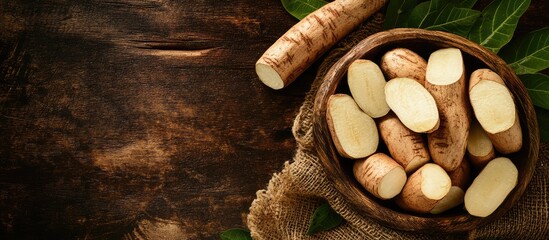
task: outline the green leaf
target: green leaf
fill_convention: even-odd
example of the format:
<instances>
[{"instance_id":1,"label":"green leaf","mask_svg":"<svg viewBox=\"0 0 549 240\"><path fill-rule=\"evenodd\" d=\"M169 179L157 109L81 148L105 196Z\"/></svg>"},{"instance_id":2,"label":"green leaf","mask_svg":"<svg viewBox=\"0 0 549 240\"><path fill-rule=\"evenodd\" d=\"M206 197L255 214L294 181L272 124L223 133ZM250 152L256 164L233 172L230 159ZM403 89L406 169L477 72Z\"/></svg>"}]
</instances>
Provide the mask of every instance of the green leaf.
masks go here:
<instances>
[{"instance_id":1,"label":"green leaf","mask_svg":"<svg viewBox=\"0 0 549 240\"><path fill-rule=\"evenodd\" d=\"M532 100L533 104L539 107L549 110L549 76L539 73L537 74L528 74L519 76L526 88L530 97Z\"/></svg>"},{"instance_id":2,"label":"green leaf","mask_svg":"<svg viewBox=\"0 0 549 240\"><path fill-rule=\"evenodd\" d=\"M385 20L383 24L383 29L389 29L394 28L398 26L402 26L405 21L403 21L409 13L410 9L413 9L417 4L417 0L390 0L387 9L385 16Z\"/></svg>"},{"instance_id":3,"label":"green leaf","mask_svg":"<svg viewBox=\"0 0 549 240\"><path fill-rule=\"evenodd\" d=\"M286 10L289 13L293 16L300 20L307 16L310 13L320 8L326 4L328 3L328 2L321 0L281 0L283 6Z\"/></svg>"},{"instance_id":4,"label":"green leaf","mask_svg":"<svg viewBox=\"0 0 549 240\"><path fill-rule=\"evenodd\" d=\"M324 203L317 208L313 214L310 220L309 227L307 235L311 235L319 232L329 230L336 227L342 223L343 219L339 214L332 209L328 203Z\"/></svg>"},{"instance_id":5,"label":"green leaf","mask_svg":"<svg viewBox=\"0 0 549 240\"><path fill-rule=\"evenodd\" d=\"M478 11L466 8L459 8L455 7L451 4L448 4L439 14L432 25L425 28L431 30L439 30L453 33L462 36L466 36L478 17L480 16L480 12Z\"/></svg>"},{"instance_id":6,"label":"green leaf","mask_svg":"<svg viewBox=\"0 0 549 240\"><path fill-rule=\"evenodd\" d=\"M229 229L220 233L220 236L222 240L253 240L251 237L250 233L248 230L236 228L232 228L234 229Z\"/></svg>"},{"instance_id":7,"label":"green leaf","mask_svg":"<svg viewBox=\"0 0 549 240\"><path fill-rule=\"evenodd\" d=\"M457 0L453 0L458 2L456 2L456 7L467 8L471 9L475 4L476 4L477 0L462 0L464 1Z\"/></svg>"},{"instance_id":8,"label":"green leaf","mask_svg":"<svg viewBox=\"0 0 549 240\"><path fill-rule=\"evenodd\" d=\"M535 107L535 111L537 116L538 121L538 125L540 129L540 138L541 142L549 142L549 110L546 110L541 108Z\"/></svg>"},{"instance_id":9,"label":"green leaf","mask_svg":"<svg viewBox=\"0 0 549 240\"><path fill-rule=\"evenodd\" d=\"M438 15L438 11L442 9L446 4L446 0L430 0L432 1L423 2L419 4L414 8L410 14L407 27L414 28L424 28L430 26L435 20Z\"/></svg>"},{"instance_id":10,"label":"green leaf","mask_svg":"<svg viewBox=\"0 0 549 240\"><path fill-rule=\"evenodd\" d=\"M515 70L516 74L526 74L535 73L549 67L549 27L546 27L530 33L518 39L513 39L511 43L502 48L499 54L509 65L509 66Z\"/></svg>"},{"instance_id":11,"label":"green leaf","mask_svg":"<svg viewBox=\"0 0 549 240\"><path fill-rule=\"evenodd\" d=\"M487 6L483 11L478 21L476 22L468 36L470 40L476 42L490 50L496 53L506 44L510 41L516 28L519 19L527 9L530 3L530 0L495 0Z\"/></svg>"}]
</instances>

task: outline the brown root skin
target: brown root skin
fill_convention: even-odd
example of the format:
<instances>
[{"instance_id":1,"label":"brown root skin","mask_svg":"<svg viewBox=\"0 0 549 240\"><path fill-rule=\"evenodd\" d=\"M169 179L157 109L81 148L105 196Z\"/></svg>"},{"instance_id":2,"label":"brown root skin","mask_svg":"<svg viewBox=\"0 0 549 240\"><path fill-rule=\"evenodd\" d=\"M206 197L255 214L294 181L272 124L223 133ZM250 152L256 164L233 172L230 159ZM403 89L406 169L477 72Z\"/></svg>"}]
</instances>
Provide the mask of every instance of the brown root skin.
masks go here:
<instances>
[{"instance_id":1,"label":"brown root skin","mask_svg":"<svg viewBox=\"0 0 549 240\"><path fill-rule=\"evenodd\" d=\"M387 0L370 0L366 5L364 0L338 0L327 4L305 17L291 28L272 45L259 59L256 64L256 72L261 81L268 86L274 89L279 89L283 88L291 83L324 53L336 43L365 20L384 6Z\"/></svg>"},{"instance_id":2,"label":"brown root skin","mask_svg":"<svg viewBox=\"0 0 549 240\"><path fill-rule=\"evenodd\" d=\"M402 208L402 209L418 213L429 213L444 196L450 191L451 185L451 180L447 173L438 165L431 163L427 163L411 175L405 185L400 194L394 198L396 204Z\"/></svg>"},{"instance_id":3,"label":"brown root skin","mask_svg":"<svg viewBox=\"0 0 549 240\"><path fill-rule=\"evenodd\" d=\"M357 160L353 167L353 172L356 179L366 190L378 198L383 199L390 199L400 193L406 181L406 174L403 168L390 157L382 153L377 153L365 159Z\"/></svg>"},{"instance_id":4,"label":"brown root skin","mask_svg":"<svg viewBox=\"0 0 549 240\"><path fill-rule=\"evenodd\" d=\"M438 129L433 132L428 134L428 147L432 160L447 171L453 171L459 166L465 154L471 116L467 97L465 71L460 51L451 49L450 57L439 57L438 51L448 51L448 49L444 49L433 52L428 62L425 86L435 100L440 114L440 125ZM459 63L462 67L455 69L453 65L449 67L446 61L454 61ZM447 80L446 75L460 76L452 82ZM448 74L447 71L455 71Z\"/></svg>"},{"instance_id":5,"label":"brown root skin","mask_svg":"<svg viewBox=\"0 0 549 240\"><path fill-rule=\"evenodd\" d=\"M351 96L344 94L334 94L329 98L326 113L326 117L329 129L335 146L339 154L345 157L353 159L363 158L372 154L376 151L379 141L379 135L374 120L365 113L361 111L356 103Z\"/></svg>"},{"instance_id":6,"label":"brown root skin","mask_svg":"<svg viewBox=\"0 0 549 240\"><path fill-rule=\"evenodd\" d=\"M466 190L468 187L471 181L471 167L468 159L464 158L461 163L460 166L453 171L448 173L452 183L452 186L456 186L462 189L462 190Z\"/></svg>"},{"instance_id":7,"label":"brown root skin","mask_svg":"<svg viewBox=\"0 0 549 240\"><path fill-rule=\"evenodd\" d=\"M397 48L387 52L382 56L380 65L383 72L384 72L388 79L391 79L401 77L411 78L417 80L420 84L425 85L425 78L427 63L423 58L414 52L408 49L404 48Z\"/></svg>"},{"instance_id":8,"label":"brown root skin","mask_svg":"<svg viewBox=\"0 0 549 240\"><path fill-rule=\"evenodd\" d=\"M412 131L402 124L398 117L392 112L389 113L377 121L380 135L388 148L389 152L395 161L396 161L404 168L407 173L412 173L425 164L430 161L430 157L425 142L420 134Z\"/></svg>"},{"instance_id":9,"label":"brown root skin","mask_svg":"<svg viewBox=\"0 0 549 240\"><path fill-rule=\"evenodd\" d=\"M488 133L488 136L492 142L494 147L496 151L502 154L509 154L517 152L522 148L522 144L523 140L522 136L522 132L518 116L515 117L515 122L511 128L505 131L496 134L492 134Z\"/></svg>"}]
</instances>

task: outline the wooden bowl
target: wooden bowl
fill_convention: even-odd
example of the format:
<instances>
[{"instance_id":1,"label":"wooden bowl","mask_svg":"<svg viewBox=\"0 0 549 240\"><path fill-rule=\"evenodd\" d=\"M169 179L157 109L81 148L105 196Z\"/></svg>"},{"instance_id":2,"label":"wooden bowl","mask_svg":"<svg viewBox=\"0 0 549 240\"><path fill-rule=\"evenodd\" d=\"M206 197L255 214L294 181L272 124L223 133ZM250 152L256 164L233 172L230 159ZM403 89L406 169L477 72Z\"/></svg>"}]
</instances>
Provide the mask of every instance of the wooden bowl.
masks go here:
<instances>
[{"instance_id":1,"label":"wooden bowl","mask_svg":"<svg viewBox=\"0 0 549 240\"><path fill-rule=\"evenodd\" d=\"M539 146L539 132L534 109L523 84L505 62L492 52L466 39L450 33L417 29L395 29L372 35L360 42L331 67L317 93L314 105L314 135L315 148L328 175L338 191L346 198L356 210L386 226L401 230L431 232L455 232L468 231L488 223L500 217L513 207L524 192L531 179L538 158ZM462 208L458 207L451 211L438 215L410 213L400 209L390 201L379 200L369 193L354 179L352 171L353 160L346 159L338 155L332 140L326 120L326 112L328 97L337 92L349 93L346 81L346 73L349 65L356 59L369 59L378 63L383 53L398 46L408 48L427 59L430 53L437 49L451 47L459 48L462 52L466 65L467 75L477 68L487 67L499 73L514 96L522 128L523 140L523 147L519 152L506 156L511 159L517 167L519 172L519 182L499 208L492 214L484 219L470 215Z\"/></svg>"}]
</instances>

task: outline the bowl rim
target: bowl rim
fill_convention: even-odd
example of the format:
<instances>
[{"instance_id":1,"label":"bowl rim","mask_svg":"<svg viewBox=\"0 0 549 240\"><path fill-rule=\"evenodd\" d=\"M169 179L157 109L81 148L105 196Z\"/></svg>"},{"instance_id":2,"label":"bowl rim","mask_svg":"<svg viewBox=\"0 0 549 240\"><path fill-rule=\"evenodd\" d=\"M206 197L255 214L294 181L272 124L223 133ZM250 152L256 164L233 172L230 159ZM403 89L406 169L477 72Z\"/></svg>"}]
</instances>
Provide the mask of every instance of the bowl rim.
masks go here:
<instances>
[{"instance_id":1,"label":"bowl rim","mask_svg":"<svg viewBox=\"0 0 549 240\"><path fill-rule=\"evenodd\" d=\"M511 68L500 58L496 54L485 48L460 36L445 32L420 29L398 28L376 33L367 37L358 43L329 68L315 96L313 110L313 136L314 146L323 167L327 173L328 178L334 185L337 191L344 196L354 209L384 225L395 229L411 231L434 232L458 232L469 231L486 224L500 217L511 209L524 193L528 184L531 180L538 157L539 151L539 130L534 108L525 88ZM364 56L367 52L395 42L411 40L427 41L438 47L455 47L484 63L489 68L501 75L514 98L517 107L523 135L523 146L520 152L527 154L529 160L521 164L522 168L519 169L519 183L495 212L486 218L475 217L466 213L453 216L441 216L437 215L427 216L416 215L397 211L382 205L376 200L362 193L363 197L356 200L357 196L352 194L358 194L357 189L353 189L352 179L348 175L347 179L335 178L336 174L342 174L338 159L341 158L336 151L329 133L325 116L327 99L330 95L334 94L346 71L351 62ZM335 161L338 165L333 167Z\"/></svg>"}]
</instances>

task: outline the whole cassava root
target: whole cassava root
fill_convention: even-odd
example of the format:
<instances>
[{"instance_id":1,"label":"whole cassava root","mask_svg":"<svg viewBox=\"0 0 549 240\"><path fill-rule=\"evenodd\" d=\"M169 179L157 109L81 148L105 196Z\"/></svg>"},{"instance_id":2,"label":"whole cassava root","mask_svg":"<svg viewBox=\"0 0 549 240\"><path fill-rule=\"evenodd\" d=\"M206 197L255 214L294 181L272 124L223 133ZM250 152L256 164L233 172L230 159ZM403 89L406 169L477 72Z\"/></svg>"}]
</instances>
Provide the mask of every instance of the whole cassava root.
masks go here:
<instances>
[{"instance_id":1,"label":"whole cassava root","mask_svg":"<svg viewBox=\"0 0 549 240\"><path fill-rule=\"evenodd\" d=\"M466 87L465 70L462 55L460 50L456 48L448 48L435 51L430 55L427 66L425 87L431 94L435 100L438 109L440 114L440 125L438 129L428 135L428 147L433 161L441 166L447 171L452 171L459 166L465 154L470 122L470 113L468 105Z\"/></svg>"},{"instance_id":2,"label":"whole cassava root","mask_svg":"<svg viewBox=\"0 0 549 240\"><path fill-rule=\"evenodd\" d=\"M499 153L507 154L519 151L522 146L522 132L516 107L512 95L499 75L489 69L478 69L471 74L469 86L469 97L475 116L484 130L486 131L493 145Z\"/></svg>"},{"instance_id":3,"label":"whole cassava root","mask_svg":"<svg viewBox=\"0 0 549 240\"><path fill-rule=\"evenodd\" d=\"M427 163L411 175L403 188L401 193L394 198L397 205L406 210L419 213L429 213L444 196L450 191L451 185L451 180L447 173L439 165L431 163Z\"/></svg>"},{"instance_id":4,"label":"whole cassava root","mask_svg":"<svg viewBox=\"0 0 549 240\"><path fill-rule=\"evenodd\" d=\"M516 186L518 178L518 171L516 167L509 158L502 157L491 160L477 176L471 185L467 190L464 198L465 208L471 215L479 217L486 217L493 213L503 202L507 196L513 189Z\"/></svg>"},{"instance_id":5,"label":"whole cassava root","mask_svg":"<svg viewBox=\"0 0 549 240\"><path fill-rule=\"evenodd\" d=\"M391 50L384 54L381 59L381 68L389 80L390 79L402 77L411 78L417 80L423 86L425 82L425 78L427 63L423 58L414 52L408 49L404 48L398 48Z\"/></svg>"},{"instance_id":6,"label":"whole cassava root","mask_svg":"<svg viewBox=\"0 0 549 240\"><path fill-rule=\"evenodd\" d=\"M342 156L355 159L367 157L376 151L379 141L379 137L376 125L373 119L365 113L361 111L351 96L344 94L336 94L331 96L328 101L326 116L331 135L337 150Z\"/></svg>"},{"instance_id":7,"label":"whole cassava root","mask_svg":"<svg viewBox=\"0 0 549 240\"><path fill-rule=\"evenodd\" d=\"M388 82L385 87L385 94L387 103L392 111L394 112L405 126L415 132L421 133L426 132L431 132L438 128L439 124L439 112L435 101L429 92L420 84L416 80L408 78L395 78Z\"/></svg>"},{"instance_id":8,"label":"whole cassava root","mask_svg":"<svg viewBox=\"0 0 549 240\"><path fill-rule=\"evenodd\" d=\"M271 46L260 58L256 64L256 72L261 81L268 86L274 89L280 89L288 85L293 81L302 73L317 59L332 46L374 13L384 6L387 0L338 0L327 4L304 18L290 29Z\"/></svg>"},{"instance_id":9,"label":"whole cassava root","mask_svg":"<svg viewBox=\"0 0 549 240\"><path fill-rule=\"evenodd\" d=\"M356 161L353 167L353 172L356 179L368 192L381 199L390 199L400 193L407 179L404 169L390 157L382 153L377 153L367 158Z\"/></svg>"},{"instance_id":10,"label":"whole cassava root","mask_svg":"<svg viewBox=\"0 0 549 240\"><path fill-rule=\"evenodd\" d=\"M356 60L349 66L347 76L349 88L352 96L360 108L366 113L373 118L381 117L388 113L390 109L386 102L385 97L384 90L386 82L382 72L378 65L369 60L359 59Z\"/></svg>"},{"instance_id":11,"label":"whole cassava root","mask_svg":"<svg viewBox=\"0 0 549 240\"><path fill-rule=\"evenodd\" d=\"M394 113L391 112L378 120L377 122L379 130L380 136L385 143L391 156L405 169L406 173L412 173L430 160L430 157L424 141L421 134L412 131L402 124L402 123Z\"/></svg>"}]
</instances>

